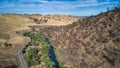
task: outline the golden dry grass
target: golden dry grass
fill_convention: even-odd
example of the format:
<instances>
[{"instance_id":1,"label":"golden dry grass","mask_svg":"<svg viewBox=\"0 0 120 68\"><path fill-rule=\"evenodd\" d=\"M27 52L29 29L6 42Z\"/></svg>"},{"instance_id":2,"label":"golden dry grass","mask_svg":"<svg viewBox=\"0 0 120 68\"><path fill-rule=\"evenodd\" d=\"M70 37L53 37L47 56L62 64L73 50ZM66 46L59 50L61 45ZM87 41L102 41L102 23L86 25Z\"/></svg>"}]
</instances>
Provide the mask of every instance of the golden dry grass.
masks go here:
<instances>
[{"instance_id":1,"label":"golden dry grass","mask_svg":"<svg viewBox=\"0 0 120 68\"><path fill-rule=\"evenodd\" d=\"M23 38L18 34L16 32L28 29L31 29L27 26L37 25L42 26L52 25L59 26L71 24L74 23L72 22L77 20L77 18L71 18L71 15L70 17L66 16L65 17L66 17L64 20L64 15L63 14L61 18L60 16L60 18L55 16L55 19L49 19L49 17L47 18L48 20L46 24L45 22L40 24L36 24L36 22L33 22L35 21L29 18L33 16L29 15L25 15L17 14L0 14L0 43L9 42L10 43L14 43L23 42ZM32 18L45 19L44 18L44 16L40 16L40 18L39 17L38 15L34 15L36 16ZM11 38L6 38L6 36L8 36ZM56 19L60 19L61 20L56 20ZM49 16L52 17L54 16Z\"/></svg>"},{"instance_id":2,"label":"golden dry grass","mask_svg":"<svg viewBox=\"0 0 120 68\"><path fill-rule=\"evenodd\" d=\"M28 26L33 25L35 25L35 23L33 23L33 21L26 16L25 15L11 14L0 14L0 42L7 42L14 43L23 42L23 38L19 35L15 32L17 32L23 30L29 29ZM6 36L10 36L10 38L6 38Z\"/></svg>"}]
</instances>

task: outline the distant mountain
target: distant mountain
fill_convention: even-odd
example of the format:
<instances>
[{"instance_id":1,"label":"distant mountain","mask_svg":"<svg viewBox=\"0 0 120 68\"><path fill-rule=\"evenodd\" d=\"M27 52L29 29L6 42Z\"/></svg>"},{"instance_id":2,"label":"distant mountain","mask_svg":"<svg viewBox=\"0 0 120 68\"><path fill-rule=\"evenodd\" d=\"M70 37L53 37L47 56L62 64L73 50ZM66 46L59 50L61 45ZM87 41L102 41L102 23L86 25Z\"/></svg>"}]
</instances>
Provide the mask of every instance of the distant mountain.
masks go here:
<instances>
[{"instance_id":1,"label":"distant mountain","mask_svg":"<svg viewBox=\"0 0 120 68\"><path fill-rule=\"evenodd\" d=\"M52 45L55 47L58 60L64 63L69 68L120 68L120 8L116 8L118 9L113 10L103 13L100 14L96 16L92 16L84 19L81 19L74 23L66 26L54 27L49 27L42 30L40 32L44 35L50 39Z\"/></svg>"},{"instance_id":2,"label":"distant mountain","mask_svg":"<svg viewBox=\"0 0 120 68\"><path fill-rule=\"evenodd\" d=\"M30 19L33 19L35 23L36 21L37 24L46 25L53 25L57 26L66 25L74 23L73 22L78 20L78 17L69 15L56 14L52 15L46 15L32 14L34 15L30 15Z\"/></svg>"},{"instance_id":3,"label":"distant mountain","mask_svg":"<svg viewBox=\"0 0 120 68\"><path fill-rule=\"evenodd\" d=\"M81 19L86 18L90 16L88 16L76 16L79 18L83 18Z\"/></svg>"}]
</instances>

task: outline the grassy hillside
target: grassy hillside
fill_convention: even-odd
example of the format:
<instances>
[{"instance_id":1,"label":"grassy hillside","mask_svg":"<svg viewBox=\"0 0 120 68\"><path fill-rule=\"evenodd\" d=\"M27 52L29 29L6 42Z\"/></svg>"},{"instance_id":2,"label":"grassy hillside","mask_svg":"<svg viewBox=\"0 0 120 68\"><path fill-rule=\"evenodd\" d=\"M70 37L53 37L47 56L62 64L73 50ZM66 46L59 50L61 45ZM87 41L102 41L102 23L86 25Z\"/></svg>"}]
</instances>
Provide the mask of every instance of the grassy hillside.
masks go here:
<instances>
[{"instance_id":1,"label":"grassy hillside","mask_svg":"<svg viewBox=\"0 0 120 68\"><path fill-rule=\"evenodd\" d=\"M5 42L6 41L10 43L17 43L19 41L20 42L21 40L21 43L23 39L16 33L19 31L29 29L27 26L35 24L31 21L33 20L28 19L28 17L23 15L13 14L0 14L0 32L1 36L0 37L0 42Z\"/></svg>"}]
</instances>

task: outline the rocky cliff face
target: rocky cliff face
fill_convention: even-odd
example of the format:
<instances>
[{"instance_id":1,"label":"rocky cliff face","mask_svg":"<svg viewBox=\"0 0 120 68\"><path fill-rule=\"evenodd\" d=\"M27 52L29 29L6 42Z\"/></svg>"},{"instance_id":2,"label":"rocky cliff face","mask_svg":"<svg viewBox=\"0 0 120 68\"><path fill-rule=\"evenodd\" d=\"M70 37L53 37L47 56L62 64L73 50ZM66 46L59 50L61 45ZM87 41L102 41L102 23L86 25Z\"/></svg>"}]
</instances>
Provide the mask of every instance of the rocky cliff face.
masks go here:
<instances>
[{"instance_id":1,"label":"rocky cliff face","mask_svg":"<svg viewBox=\"0 0 120 68\"><path fill-rule=\"evenodd\" d=\"M74 68L120 68L120 9L114 9L116 10L109 11L105 13L100 14L96 16L87 18L79 21L67 26L55 27L50 27L43 30L41 32L50 39L52 44L56 49L59 54L58 58L59 60L60 61L64 63L69 67Z\"/></svg>"}]
</instances>

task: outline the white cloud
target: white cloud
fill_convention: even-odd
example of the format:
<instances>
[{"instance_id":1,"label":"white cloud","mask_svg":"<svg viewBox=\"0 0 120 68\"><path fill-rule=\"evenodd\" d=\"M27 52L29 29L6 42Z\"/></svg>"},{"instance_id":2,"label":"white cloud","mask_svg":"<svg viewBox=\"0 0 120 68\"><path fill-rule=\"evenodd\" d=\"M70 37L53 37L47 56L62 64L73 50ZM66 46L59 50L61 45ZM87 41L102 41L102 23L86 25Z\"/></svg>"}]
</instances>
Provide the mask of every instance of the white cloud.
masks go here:
<instances>
[{"instance_id":1,"label":"white cloud","mask_svg":"<svg viewBox=\"0 0 120 68\"><path fill-rule=\"evenodd\" d=\"M100 3L97 2L93 3L80 3L74 6L79 7L91 6L95 6L108 5L114 5L119 3L117 2L111 2L113 3L109 2L102 2Z\"/></svg>"},{"instance_id":2,"label":"white cloud","mask_svg":"<svg viewBox=\"0 0 120 68\"><path fill-rule=\"evenodd\" d=\"M96 6L108 4L118 4L118 2L108 2L110 0L107 0L107 2L101 2L100 3L96 0L83 0L79 1L79 0L74 2L64 1L54 1L40 0L28 0L30 1L24 0L18 0L20 1L16 3L12 2L14 3L8 3L8 1L5 1L3 2L1 7L7 6L5 7L9 6L7 7L13 7L11 6L15 7L16 5L16 8L18 4L20 8L20 6L24 7L22 6L27 7L36 7L34 6L39 7L45 7L54 8L65 9L79 7L93 6ZM27 3L32 2L30 3L35 2L41 3L36 5L37 4L22 4L22 2L29 2Z\"/></svg>"},{"instance_id":3,"label":"white cloud","mask_svg":"<svg viewBox=\"0 0 120 68\"><path fill-rule=\"evenodd\" d=\"M98 2L98 0L80 0L71 2L67 1L54 1L40 0L19 0L18 2L14 3L15 2L8 3L8 1L3 1L5 2L1 3L0 4L1 7L0 8L7 8L7 7L10 8L14 8L23 10L23 9L27 10L28 9L35 10L33 11L37 10L45 12L45 11L48 12L52 12L63 11L70 10L70 11L75 9L79 7L83 7L96 6L107 5L111 6L112 5L113 6L117 4L118 4L120 3L116 1L112 2L111 2L108 0L104 2ZM24 4L23 2L27 2L29 4ZM38 2L38 4L32 3L34 2Z\"/></svg>"}]
</instances>

